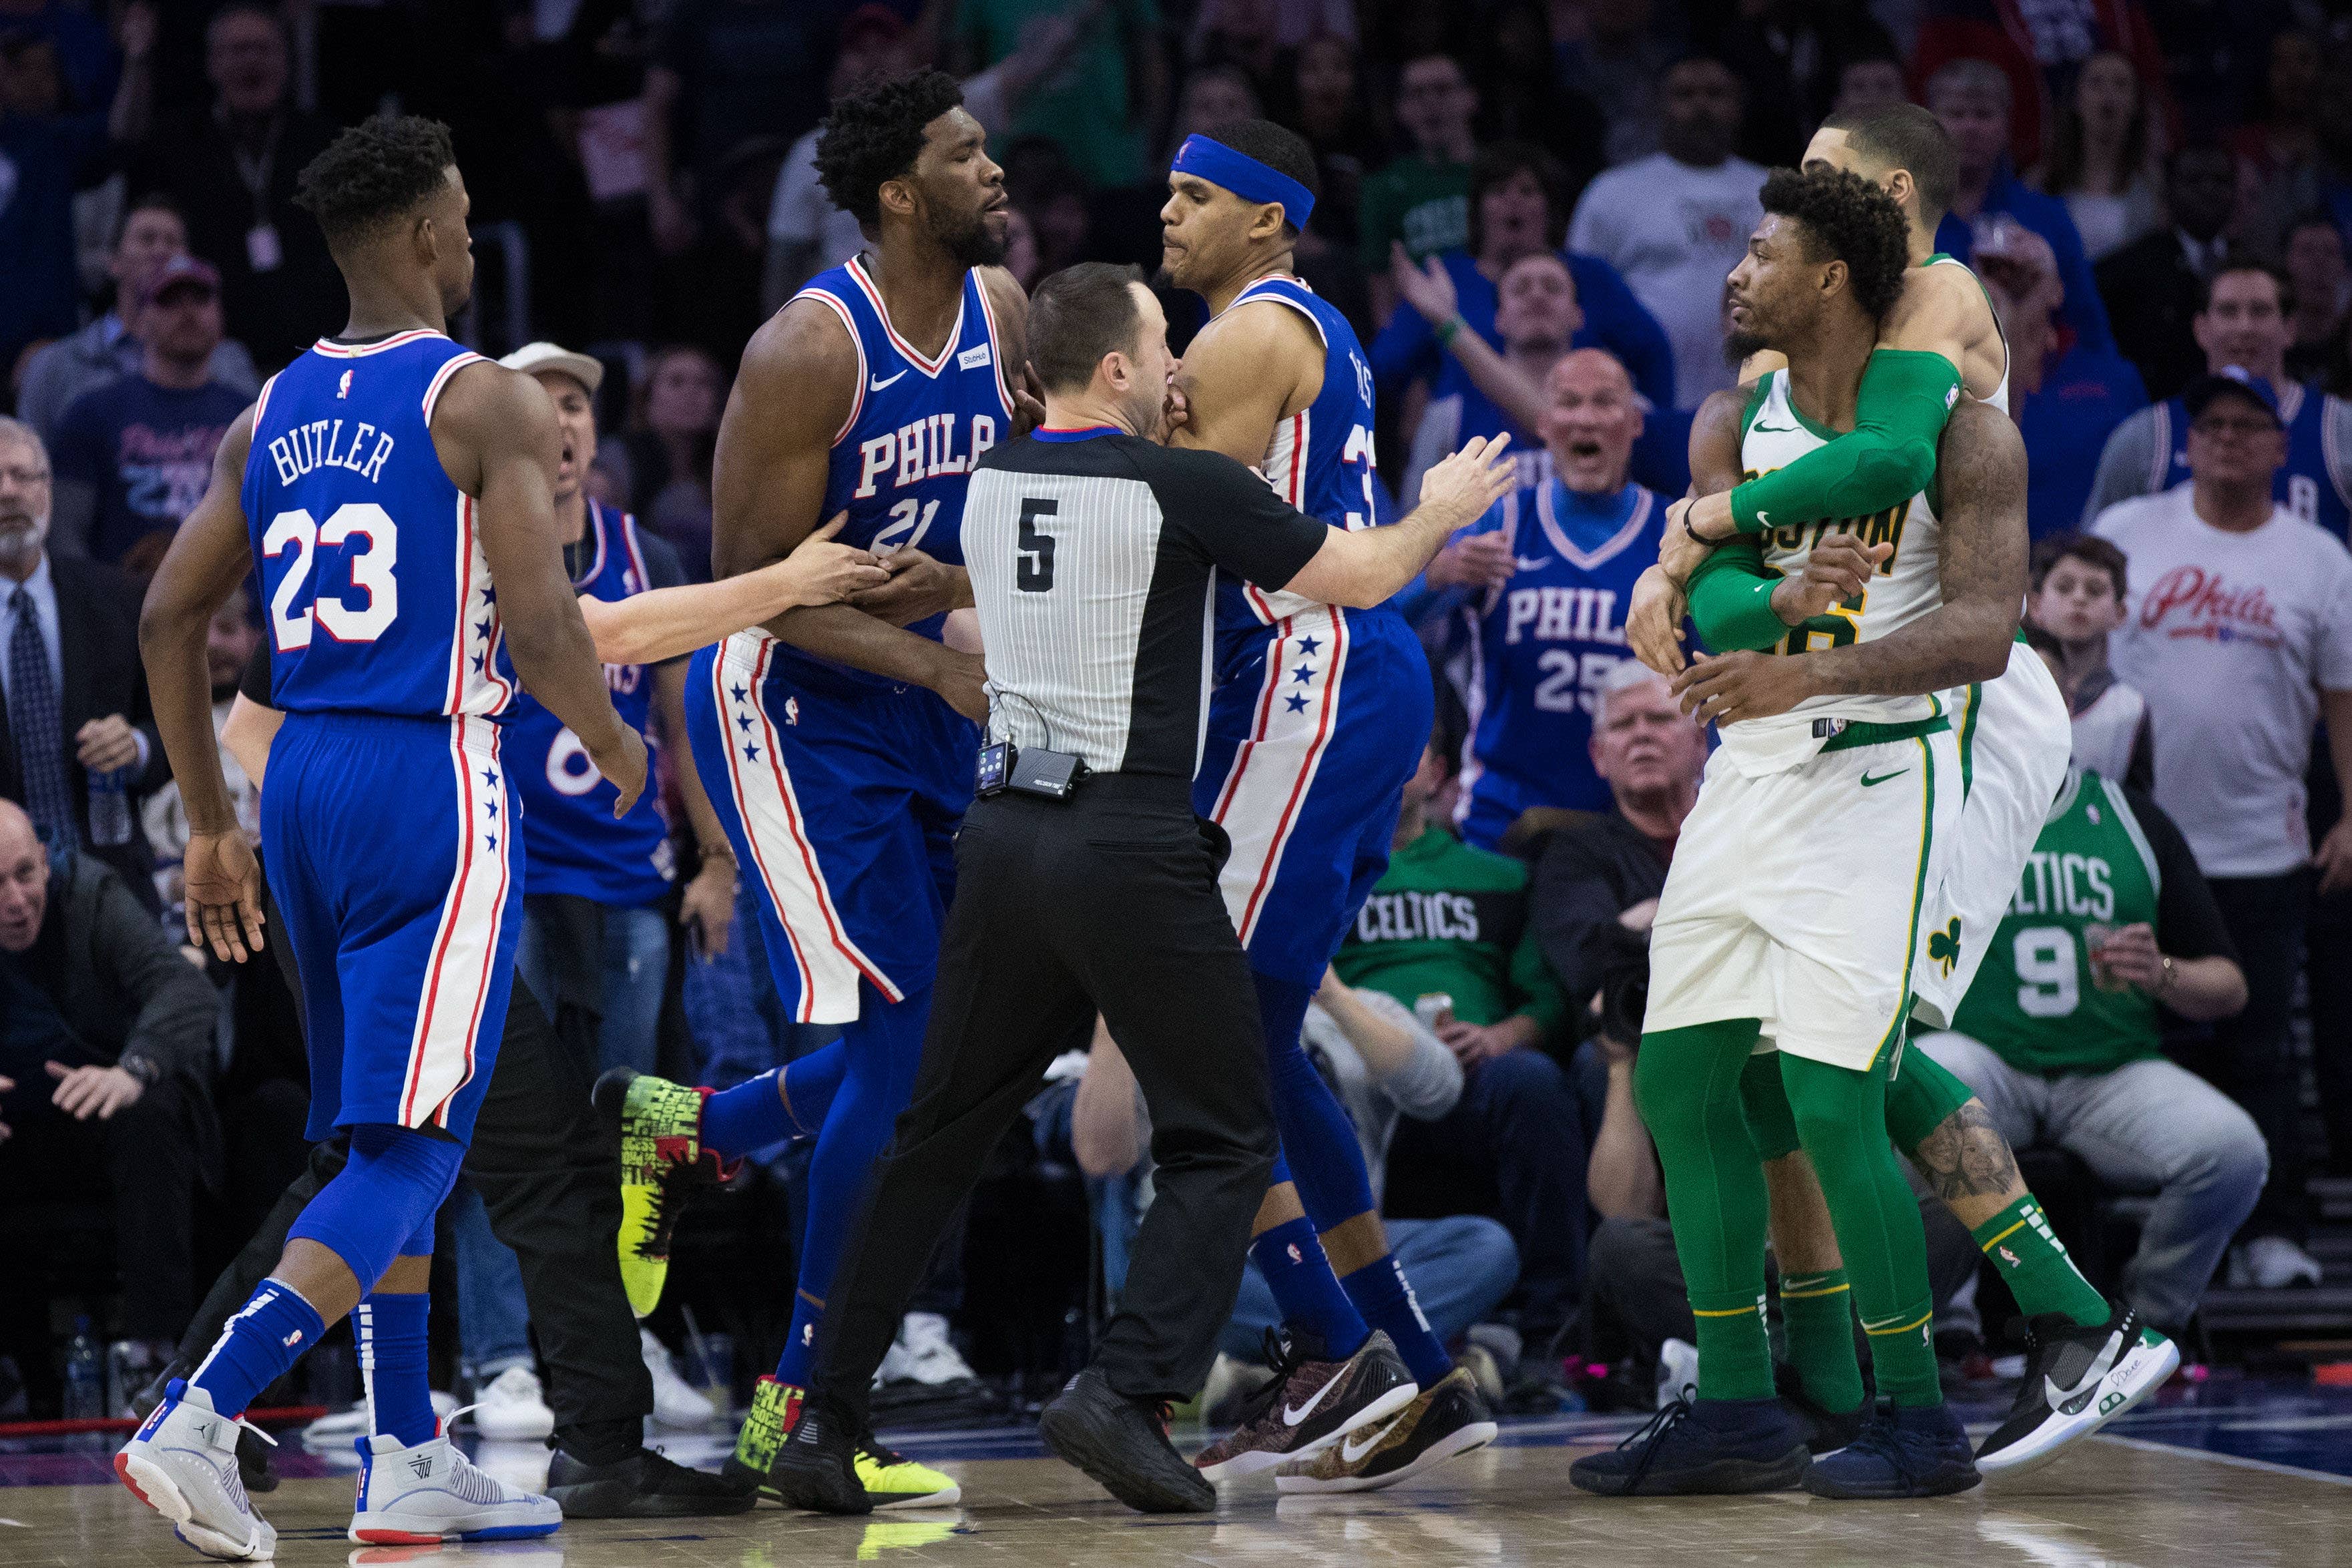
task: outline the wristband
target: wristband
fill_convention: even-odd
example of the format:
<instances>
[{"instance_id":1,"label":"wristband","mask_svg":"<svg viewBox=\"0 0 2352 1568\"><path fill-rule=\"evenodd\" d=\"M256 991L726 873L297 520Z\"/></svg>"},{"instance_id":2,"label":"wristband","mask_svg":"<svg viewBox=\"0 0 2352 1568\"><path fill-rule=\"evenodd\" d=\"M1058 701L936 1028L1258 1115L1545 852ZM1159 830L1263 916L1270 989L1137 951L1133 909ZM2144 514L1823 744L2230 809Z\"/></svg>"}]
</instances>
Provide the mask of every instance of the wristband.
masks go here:
<instances>
[{"instance_id":1,"label":"wristband","mask_svg":"<svg viewBox=\"0 0 2352 1568\"><path fill-rule=\"evenodd\" d=\"M1450 348L1452 341L1465 327L1466 323L1461 316L1457 314L1435 328L1435 336L1442 348Z\"/></svg>"}]
</instances>

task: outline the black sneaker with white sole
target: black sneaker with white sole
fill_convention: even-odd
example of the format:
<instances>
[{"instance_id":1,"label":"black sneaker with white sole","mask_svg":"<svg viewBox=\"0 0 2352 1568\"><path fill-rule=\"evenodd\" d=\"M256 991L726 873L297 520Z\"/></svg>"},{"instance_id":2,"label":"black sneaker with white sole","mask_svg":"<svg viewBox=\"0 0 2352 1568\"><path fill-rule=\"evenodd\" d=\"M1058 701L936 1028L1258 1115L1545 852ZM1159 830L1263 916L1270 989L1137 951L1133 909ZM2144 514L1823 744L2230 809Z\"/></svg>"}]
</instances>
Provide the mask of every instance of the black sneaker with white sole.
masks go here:
<instances>
[{"instance_id":1,"label":"black sneaker with white sole","mask_svg":"<svg viewBox=\"0 0 2352 1568\"><path fill-rule=\"evenodd\" d=\"M1192 1463L1213 1483L1238 1479L1295 1460L1311 1458L1407 1407L1421 1390L1387 1334L1376 1330L1349 1357L1333 1358L1314 1335L1293 1331L1286 1338L1268 1330L1265 1352L1275 1376L1246 1401L1237 1427L1194 1455Z\"/></svg>"},{"instance_id":2,"label":"black sneaker with white sole","mask_svg":"<svg viewBox=\"0 0 2352 1568\"><path fill-rule=\"evenodd\" d=\"M2027 1368L2010 1416L1976 1452L1977 1469L1989 1478L2021 1475L2052 1462L2070 1445L2092 1434L2158 1388L2179 1365L2179 1351L2172 1340L2141 1322L2131 1309L2117 1306L2105 1324L2085 1328L2058 1314L2044 1314L2029 1321Z\"/></svg>"},{"instance_id":3,"label":"black sneaker with white sole","mask_svg":"<svg viewBox=\"0 0 2352 1568\"><path fill-rule=\"evenodd\" d=\"M1165 1408L1127 1397L1110 1387L1100 1371L1091 1366L1079 1372L1041 1414L1038 1431L1043 1441L1058 1457L1084 1472L1128 1506L1146 1513L1209 1512L1216 1507L1215 1488L1170 1445L1165 1427Z\"/></svg>"},{"instance_id":4,"label":"black sneaker with white sole","mask_svg":"<svg viewBox=\"0 0 2352 1568\"><path fill-rule=\"evenodd\" d=\"M1388 1420L1349 1436L1318 1455L1285 1464L1276 1472L1277 1490L1284 1494L1366 1491L1392 1486L1428 1470L1449 1458L1492 1443L1499 1431L1468 1367L1459 1366Z\"/></svg>"}]
</instances>

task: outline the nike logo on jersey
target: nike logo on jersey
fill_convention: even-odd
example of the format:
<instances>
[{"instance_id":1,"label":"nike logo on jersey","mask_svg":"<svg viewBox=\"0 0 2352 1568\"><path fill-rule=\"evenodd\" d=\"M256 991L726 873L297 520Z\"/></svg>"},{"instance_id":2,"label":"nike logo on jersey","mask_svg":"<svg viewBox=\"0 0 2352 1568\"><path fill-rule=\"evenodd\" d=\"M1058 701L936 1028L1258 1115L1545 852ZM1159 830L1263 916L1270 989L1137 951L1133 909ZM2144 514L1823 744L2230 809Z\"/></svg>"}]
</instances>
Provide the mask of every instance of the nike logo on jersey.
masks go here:
<instances>
[{"instance_id":1,"label":"nike logo on jersey","mask_svg":"<svg viewBox=\"0 0 2352 1568\"><path fill-rule=\"evenodd\" d=\"M878 392L886 389L908 373L906 370L902 370L887 379L875 378L869 380L869 390Z\"/></svg>"},{"instance_id":2,"label":"nike logo on jersey","mask_svg":"<svg viewBox=\"0 0 2352 1568\"><path fill-rule=\"evenodd\" d=\"M1360 1445L1354 1437L1344 1439L1341 1446L1341 1458L1343 1463L1351 1465L1357 1463L1381 1445L1392 1431L1406 1419L1409 1411L1401 1413L1370 1433Z\"/></svg>"},{"instance_id":3,"label":"nike logo on jersey","mask_svg":"<svg viewBox=\"0 0 2352 1568\"><path fill-rule=\"evenodd\" d=\"M1303 1406L1296 1407L1285 1406L1284 1417L1286 1426L1297 1427L1307 1419L1341 1379L1340 1374L1335 1373Z\"/></svg>"},{"instance_id":4,"label":"nike logo on jersey","mask_svg":"<svg viewBox=\"0 0 2352 1568\"><path fill-rule=\"evenodd\" d=\"M1531 558L1521 556L1515 558L1517 569L1523 571L1531 571L1539 570L1549 563L1549 557L1537 557Z\"/></svg>"},{"instance_id":5,"label":"nike logo on jersey","mask_svg":"<svg viewBox=\"0 0 2352 1568\"><path fill-rule=\"evenodd\" d=\"M1906 773L1910 770L1906 768L1878 776L1873 776L1866 772L1860 779L1862 787L1868 788L1885 782Z\"/></svg>"},{"instance_id":6,"label":"nike logo on jersey","mask_svg":"<svg viewBox=\"0 0 2352 1568\"><path fill-rule=\"evenodd\" d=\"M1759 421L1750 427L1753 434L1769 434L1795 433L1797 426L1771 426Z\"/></svg>"}]
</instances>

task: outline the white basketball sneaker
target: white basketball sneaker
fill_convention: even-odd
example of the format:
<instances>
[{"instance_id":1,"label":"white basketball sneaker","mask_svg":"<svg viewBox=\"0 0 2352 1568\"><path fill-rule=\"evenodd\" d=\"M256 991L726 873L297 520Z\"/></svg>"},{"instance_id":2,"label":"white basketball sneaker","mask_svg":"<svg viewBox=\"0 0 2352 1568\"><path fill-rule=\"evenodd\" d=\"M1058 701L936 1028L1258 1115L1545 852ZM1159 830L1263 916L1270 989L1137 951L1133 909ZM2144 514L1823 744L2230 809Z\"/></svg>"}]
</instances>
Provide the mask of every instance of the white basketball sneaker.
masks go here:
<instances>
[{"instance_id":1,"label":"white basketball sneaker","mask_svg":"<svg viewBox=\"0 0 2352 1568\"><path fill-rule=\"evenodd\" d=\"M113 1460L117 1475L140 1500L173 1523L175 1534L186 1544L212 1558L234 1561L265 1560L274 1555L275 1529L255 1512L239 1477L236 1448L239 1422L215 1412L209 1393L176 1379L167 1385L166 1396Z\"/></svg>"},{"instance_id":2,"label":"white basketball sneaker","mask_svg":"<svg viewBox=\"0 0 2352 1568\"><path fill-rule=\"evenodd\" d=\"M709 1397L687 1384L677 1372L675 1359L666 1345L649 1331L641 1327L641 1354L652 1380L655 1402L654 1417L658 1425L671 1429L696 1430L709 1427L717 1413Z\"/></svg>"},{"instance_id":3,"label":"white basketball sneaker","mask_svg":"<svg viewBox=\"0 0 2352 1568\"><path fill-rule=\"evenodd\" d=\"M476 1432L487 1441L534 1441L549 1437L554 1429L554 1417L544 1398L541 1381L528 1365L509 1366L481 1390L472 1411Z\"/></svg>"},{"instance_id":4,"label":"white basketball sneaker","mask_svg":"<svg viewBox=\"0 0 2352 1568\"><path fill-rule=\"evenodd\" d=\"M452 1538L467 1541L516 1539L549 1535L562 1523L562 1507L551 1499L508 1486L478 1469L448 1441L445 1434L413 1447L404 1447L395 1435L378 1434L355 1443L362 1460L355 1511L348 1533L351 1541L369 1545L426 1544Z\"/></svg>"}]
</instances>

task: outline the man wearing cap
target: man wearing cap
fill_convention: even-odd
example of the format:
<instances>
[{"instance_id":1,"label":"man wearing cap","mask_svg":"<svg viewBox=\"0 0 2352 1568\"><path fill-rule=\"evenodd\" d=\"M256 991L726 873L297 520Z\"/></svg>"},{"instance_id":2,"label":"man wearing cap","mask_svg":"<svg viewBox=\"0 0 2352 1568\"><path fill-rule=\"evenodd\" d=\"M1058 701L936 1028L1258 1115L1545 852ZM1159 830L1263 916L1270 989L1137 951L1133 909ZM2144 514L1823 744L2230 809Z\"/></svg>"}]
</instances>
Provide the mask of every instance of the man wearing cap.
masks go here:
<instances>
[{"instance_id":1,"label":"man wearing cap","mask_svg":"<svg viewBox=\"0 0 2352 1568\"><path fill-rule=\"evenodd\" d=\"M2110 643L2116 674L2148 695L2156 762L2154 798L2187 837L2244 963L2250 1001L2188 1061L2250 1111L2270 1146L2270 1178L2231 1269L2233 1281L2269 1286L2317 1281L2319 1268L2300 1248L2307 1224L2297 1069L2288 1040L2289 1011L2312 894L2352 886L2352 821L2340 822L2315 847L2305 824L2305 780L2315 718L2325 717L2335 778L2352 779L2352 553L2276 497L2273 481L2285 462L2286 422L2268 382L2243 372L2201 377L2181 394L2189 483L2108 507L2092 528L2129 557L2126 620Z\"/></svg>"},{"instance_id":2,"label":"man wearing cap","mask_svg":"<svg viewBox=\"0 0 2352 1568\"><path fill-rule=\"evenodd\" d=\"M2293 338L2294 294L2284 275L2254 261L2226 263L2205 283L2203 299L2190 324L2210 373L2236 370L2268 383L2286 428L2285 455L2273 481L2274 495L2291 512L2344 539L2352 510L2352 402L2289 379L2284 358ZM2082 521L2086 528L2108 507L2126 498L2174 488L2189 479L2187 430L2191 417L2181 395L2129 415L2106 440ZM2032 517L2036 533L2063 525L2063 519Z\"/></svg>"},{"instance_id":3,"label":"man wearing cap","mask_svg":"<svg viewBox=\"0 0 2352 1568\"><path fill-rule=\"evenodd\" d=\"M148 277L128 324L142 347L139 370L76 398L59 420L52 448L57 471L52 534L60 553L78 552L137 571L152 570L163 546L202 497L210 479L214 454L230 423L251 400L245 392L215 379L212 360L223 339L219 274L209 263L184 253L172 256ZM163 536L157 543L139 548L151 534Z\"/></svg>"}]
</instances>

